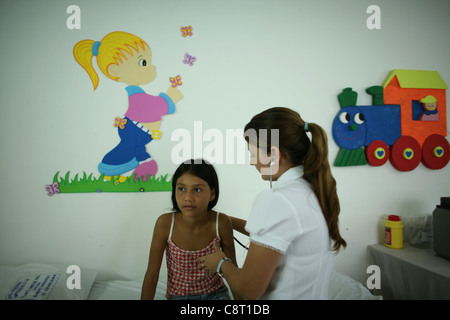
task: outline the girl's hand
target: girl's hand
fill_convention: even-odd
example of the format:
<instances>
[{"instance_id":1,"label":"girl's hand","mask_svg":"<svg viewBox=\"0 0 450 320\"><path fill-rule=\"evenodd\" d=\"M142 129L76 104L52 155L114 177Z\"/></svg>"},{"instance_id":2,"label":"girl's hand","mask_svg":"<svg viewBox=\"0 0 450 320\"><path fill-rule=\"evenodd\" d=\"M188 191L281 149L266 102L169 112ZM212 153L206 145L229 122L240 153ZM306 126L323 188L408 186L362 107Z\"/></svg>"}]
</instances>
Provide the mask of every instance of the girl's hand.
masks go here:
<instances>
[{"instance_id":1,"label":"girl's hand","mask_svg":"<svg viewBox=\"0 0 450 320\"><path fill-rule=\"evenodd\" d=\"M214 246L215 252L197 259L199 263L199 267L200 269L204 269L211 273L216 273L217 269L217 267L221 259L225 257L225 255L221 250L217 242L214 242Z\"/></svg>"}]
</instances>

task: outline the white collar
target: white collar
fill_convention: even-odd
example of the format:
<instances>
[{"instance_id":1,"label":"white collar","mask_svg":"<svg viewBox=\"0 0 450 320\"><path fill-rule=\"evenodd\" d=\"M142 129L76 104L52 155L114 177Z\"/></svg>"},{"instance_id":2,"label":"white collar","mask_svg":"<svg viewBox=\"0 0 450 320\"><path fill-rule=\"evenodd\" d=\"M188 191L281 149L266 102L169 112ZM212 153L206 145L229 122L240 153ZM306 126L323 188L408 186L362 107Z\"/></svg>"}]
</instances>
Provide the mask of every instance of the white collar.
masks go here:
<instances>
[{"instance_id":1,"label":"white collar","mask_svg":"<svg viewBox=\"0 0 450 320\"><path fill-rule=\"evenodd\" d=\"M273 187L273 189L280 187L286 183L292 180L303 177L303 166L301 165L299 166L290 168L279 177Z\"/></svg>"}]
</instances>

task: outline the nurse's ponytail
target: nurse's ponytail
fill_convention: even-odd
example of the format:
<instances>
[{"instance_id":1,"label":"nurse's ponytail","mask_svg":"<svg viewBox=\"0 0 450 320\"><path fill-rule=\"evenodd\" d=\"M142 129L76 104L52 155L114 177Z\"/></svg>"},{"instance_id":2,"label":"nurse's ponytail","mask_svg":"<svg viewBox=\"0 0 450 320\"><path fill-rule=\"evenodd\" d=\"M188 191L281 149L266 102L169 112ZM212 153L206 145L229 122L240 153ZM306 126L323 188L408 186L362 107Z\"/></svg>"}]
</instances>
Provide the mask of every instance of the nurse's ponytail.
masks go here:
<instances>
[{"instance_id":1,"label":"nurse's ponytail","mask_svg":"<svg viewBox=\"0 0 450 320\"><path fill-rule=\"evenodd\" d=\"M289 160L294 166L303 165L304 173L303 178L309 182L318 200L328 227L330 238L334 241L333 250L338 251L342 246L346 248L346 242L341 236L339 231L338 218L340 211L340 204L336 188L336 182L332 175L328 159L328 145L327 136L324 130L318 125L314 123L308 123L303 120L297 112L287 108L277 107L267 110L253 117L251 121L246 125L245 130L253 129L258 133L260 129L267 129L267 141L272 141L270 135L273 129L278 129L279 149ZM270 154L270 143L267 148L267 153ZM308 136L308 132L311 136L311 141Z\"/></svg>"},{"instance_id":2,"label":"nurse's ponytail","mask_svg":"<svg viewBox=\"0 0 450 320\"><path fill-rule=\"evenodd\" d=\"M308 125L311 136L311 143L309 149L306 154L304 160L304 174L303 178L309 182L319 201L323 213L328 226L330 238L334 241L333 250L338 251L341 246L346 247L346 242L340 235L338 223L338 216L340 212L340 204L337 192L335 179L332 175L328 159L328 145L327 136L324 130L318 125L310 122Z\"/></svg>"}]
</instances>

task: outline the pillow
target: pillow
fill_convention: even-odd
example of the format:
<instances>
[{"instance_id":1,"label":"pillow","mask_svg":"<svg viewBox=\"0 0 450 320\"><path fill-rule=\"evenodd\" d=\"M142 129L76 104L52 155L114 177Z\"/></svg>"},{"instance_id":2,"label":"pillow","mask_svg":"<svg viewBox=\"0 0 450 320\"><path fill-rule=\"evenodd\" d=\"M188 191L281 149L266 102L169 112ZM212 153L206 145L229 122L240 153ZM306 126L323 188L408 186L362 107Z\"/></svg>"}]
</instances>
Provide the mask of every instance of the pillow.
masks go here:
<instances>
[{"instance_id":1,"label":"pillow","mask_svg":"<svg viewBox=\"0 0 450 320\"><path fill-rule=\"evenodd\" d=\"M19 266L0 266L0 300L86 300L90 290L97 275L96 271L80 268L79 275L79 286L76 286L76 281L72 281L77 273L67 266L31 263Z\"/></svg>"}]
</instances>

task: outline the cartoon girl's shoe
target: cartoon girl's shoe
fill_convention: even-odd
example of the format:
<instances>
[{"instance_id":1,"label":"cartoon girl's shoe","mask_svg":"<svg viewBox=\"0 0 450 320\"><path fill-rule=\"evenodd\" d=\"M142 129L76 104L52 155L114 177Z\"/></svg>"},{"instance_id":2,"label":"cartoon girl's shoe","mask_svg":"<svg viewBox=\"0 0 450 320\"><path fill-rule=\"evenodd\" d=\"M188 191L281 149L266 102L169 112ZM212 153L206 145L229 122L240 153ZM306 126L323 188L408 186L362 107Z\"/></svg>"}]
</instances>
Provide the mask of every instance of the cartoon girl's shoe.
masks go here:
<instances>
[{"instance_id":1,"label":"cartoon girl's shoe","mask_svg":"<svg viewBox=\"0 0 450 320\"><path fill-rule=\"evenodd\" d=\"M117 182L122 183L126 181L128 177L126 176L104 176L104 181L112 181L110 180L119 181Z\"/></svg>"},{"instance_id":2,"label":"cartoon girl's shoe","mask_svg":"<svg viewBox=\"0 0 450 320\"><path fill-rule=\"evenodd\" d=\"M153 176L157 173L158 169L158 167L155 160L151 160L140 164L133 172L134 175L135 173L135 177L134 179L135 181L140 178L142 177L142 181L146 182L148 177L147 175Z\"/></svg>"}]
</instances>

